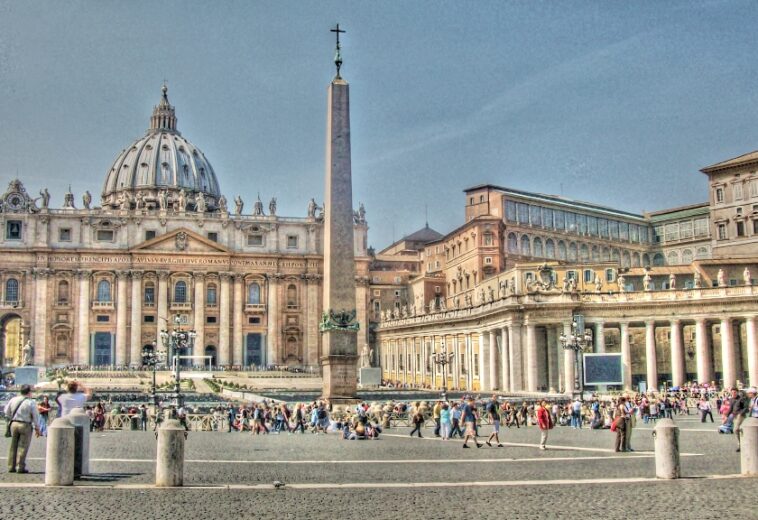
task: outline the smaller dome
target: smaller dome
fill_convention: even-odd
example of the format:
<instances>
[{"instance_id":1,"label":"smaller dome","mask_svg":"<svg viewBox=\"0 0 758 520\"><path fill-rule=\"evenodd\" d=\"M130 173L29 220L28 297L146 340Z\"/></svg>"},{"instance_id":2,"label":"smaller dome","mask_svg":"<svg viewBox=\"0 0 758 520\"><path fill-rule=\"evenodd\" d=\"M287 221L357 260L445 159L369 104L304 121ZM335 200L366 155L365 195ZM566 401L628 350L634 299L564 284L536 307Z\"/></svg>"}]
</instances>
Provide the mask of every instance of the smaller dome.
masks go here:
<instances>
[{"instance_id":1,"label":"smaller dome","mask_svg":"<svg viewBox=\"0 0 758 520\"><path fill-rule=\"evenodd\" d=\"M187 195L202 193L205 197L203 206L212 211L221 195L218 182L213 168L201 150L183 136L176 128L177 120L174 107L168 102L167 87L164 83L160 103L154 107L147 133L120 153L108 171L102 194L103 207L120 207L137 205L138 198L147 208L158 207L161 192L165 192L166 198L174 200L182 190Z\"/></svg>"}]
</instances>

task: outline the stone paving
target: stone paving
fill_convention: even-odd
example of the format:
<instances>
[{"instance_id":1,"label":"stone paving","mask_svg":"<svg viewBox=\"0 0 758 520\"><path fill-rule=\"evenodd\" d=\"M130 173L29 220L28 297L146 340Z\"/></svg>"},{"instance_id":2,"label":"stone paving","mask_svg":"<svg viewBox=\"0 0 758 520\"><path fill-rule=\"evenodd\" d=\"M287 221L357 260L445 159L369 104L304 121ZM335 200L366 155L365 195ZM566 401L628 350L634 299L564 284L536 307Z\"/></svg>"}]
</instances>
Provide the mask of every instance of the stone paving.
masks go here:
<instances>
[{"instance_id":1,"label":"stone paving","mask_svg":"<svg viewBox=\"0 0 758 520\"><path fill-rule=\"evenodd\" d=\"M504 429L501 439L508 445L504 448L461 449L461 441L441 441L427 428L422 439L408 437L408 428L388 429L379 441L342 441L335 435L271 435L265 436L220 432L191 432L186 447L185 490L157 490L152 488L156 439L152 432L106 432L93 434L91 445L91 475L77 482L75 488L43 488L44 444L40 438L33 441L27 475L0 473L0 518L32 515L36 518L102 518L102 511L153 518L208 518L247 511L255 517L310 518L451 518L463 513L476 518L559 518L583 515L589 518L628 518L640 515L650 518L719 518L723 515L756 518L754 491L756 479L739 478L739 457L734 436L717 434L715 426L686 417L676 419L681 430L682 474L687 478L675 481L655 481L651 424L635 429L632 453L613 453L613 433L559 427L551 432L547 451L538 451L539 431L536 427ZM0 440L0 456L7 454L7 439ZM286 484L283 489L272 489L275 479Z\"/></svg>"}]
</instances>

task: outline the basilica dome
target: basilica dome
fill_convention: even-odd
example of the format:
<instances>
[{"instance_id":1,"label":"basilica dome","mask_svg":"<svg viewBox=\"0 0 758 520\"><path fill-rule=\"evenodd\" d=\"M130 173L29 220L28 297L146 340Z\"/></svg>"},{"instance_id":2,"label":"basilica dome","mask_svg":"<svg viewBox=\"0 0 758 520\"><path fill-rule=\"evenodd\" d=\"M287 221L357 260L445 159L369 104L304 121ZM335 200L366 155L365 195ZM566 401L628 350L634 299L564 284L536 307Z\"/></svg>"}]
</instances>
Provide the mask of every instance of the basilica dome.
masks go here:
<instances>
[{"instance_id":1,"label":"basilica dome","mask_svg":"<svg viewBox=\"0 0 758 520\"><path fill-rule=\"evenodd\" d=\"M194 199L202 192L204 200L202 205L205 210L214 210L220 197L219 185L214 170L202 151L184 137L176 128L177 120L174 107L168 101L166 85L163 85L161 102L154 108L150 121L150 127L146 134L120 153L108 171L102 194L103 207L119 207L126 209L143 207L147 209L158 208L160 199L172 201L186 200L190 208L194 207Z\"/></svg>"}]
</instances>

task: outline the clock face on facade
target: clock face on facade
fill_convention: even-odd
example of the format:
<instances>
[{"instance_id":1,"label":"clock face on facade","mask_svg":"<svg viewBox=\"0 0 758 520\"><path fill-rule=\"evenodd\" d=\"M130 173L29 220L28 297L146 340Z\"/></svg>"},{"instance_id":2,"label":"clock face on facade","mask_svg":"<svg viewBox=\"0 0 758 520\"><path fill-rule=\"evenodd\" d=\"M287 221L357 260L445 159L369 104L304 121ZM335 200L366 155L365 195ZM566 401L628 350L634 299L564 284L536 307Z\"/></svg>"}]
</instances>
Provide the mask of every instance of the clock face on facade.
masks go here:
<instances>
[{"instance_id":1,"label":"clock face on facade","mask_svg":"<svg viewBox=\"0 0 758 520\"><path fill-rule=\"evenodd\" d=\"M14 210L18 210L22 209L23 205L23 198L20 194L16 193L11 193L6 198L6 205L9 209Z\"/></svg>"}]
</instances>

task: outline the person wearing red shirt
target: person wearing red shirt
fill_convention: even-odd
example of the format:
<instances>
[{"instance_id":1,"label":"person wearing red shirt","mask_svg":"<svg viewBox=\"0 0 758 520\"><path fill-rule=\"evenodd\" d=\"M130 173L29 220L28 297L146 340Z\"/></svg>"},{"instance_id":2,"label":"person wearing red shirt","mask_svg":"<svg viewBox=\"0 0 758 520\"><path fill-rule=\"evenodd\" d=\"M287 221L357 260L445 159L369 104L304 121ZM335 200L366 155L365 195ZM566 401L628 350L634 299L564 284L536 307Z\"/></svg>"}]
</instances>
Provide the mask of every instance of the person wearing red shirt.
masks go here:
<instances>
[{"instance_id":1,"label":"person wearing red shirt","mask_svg":"<svg viewBox=\"0 0 758 520\"><path fill-rule=\"evenodd\" d=\"M540 450L547 450L546 445L549 430L553 428L553 423L547 401L542 401L537 409L536 414L538 426L541 432Z\"/></svg>"}]
</instances>

